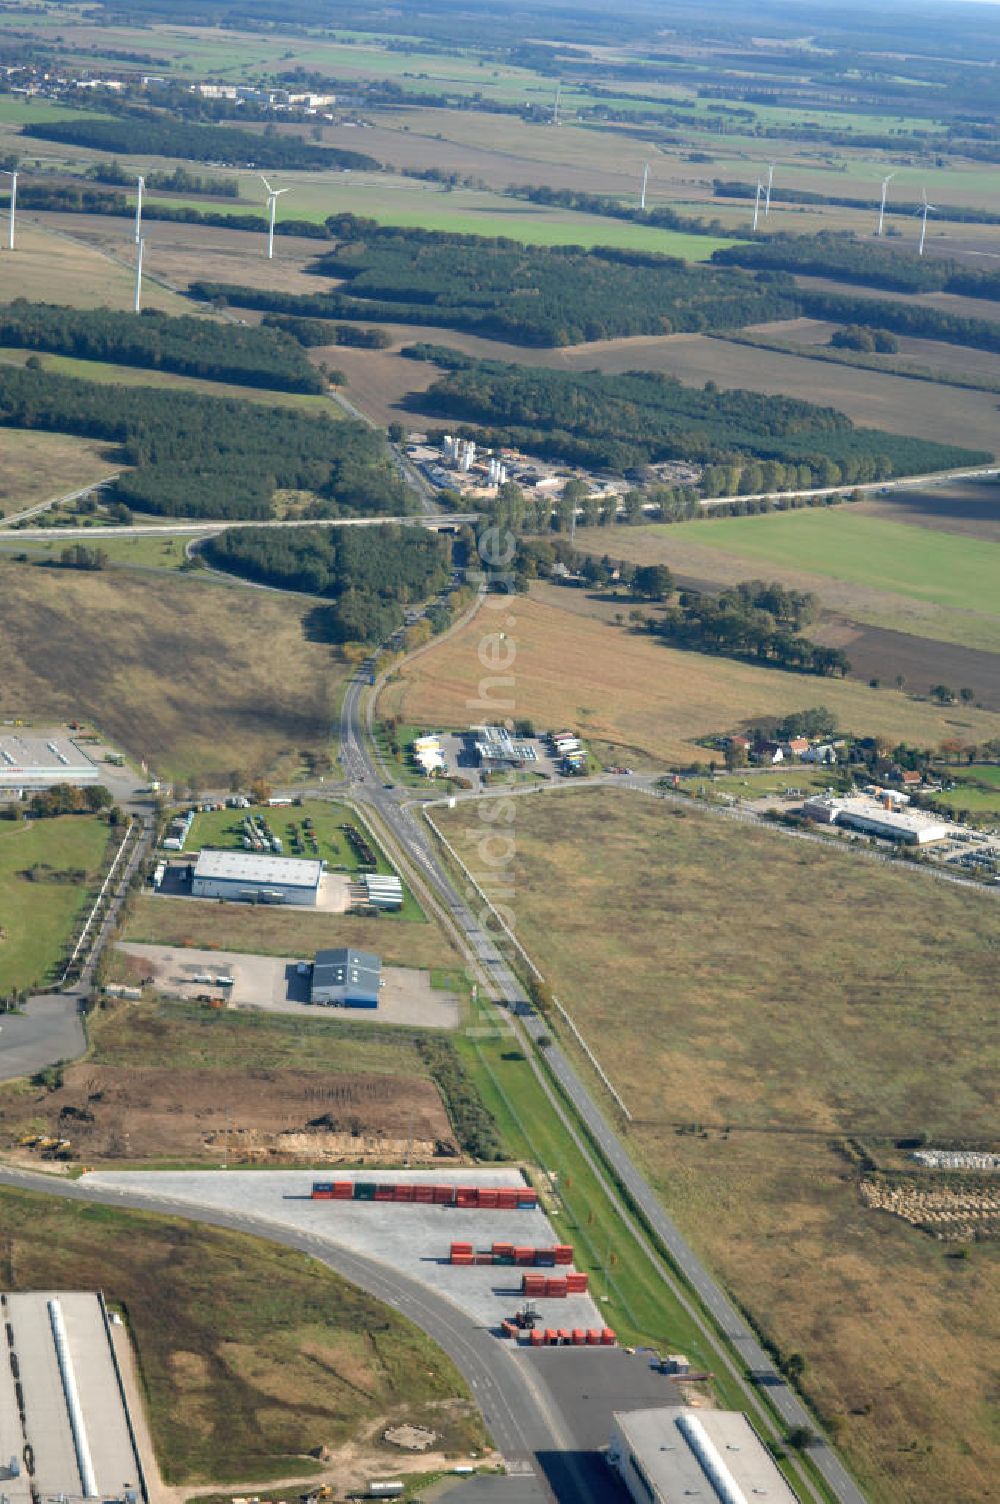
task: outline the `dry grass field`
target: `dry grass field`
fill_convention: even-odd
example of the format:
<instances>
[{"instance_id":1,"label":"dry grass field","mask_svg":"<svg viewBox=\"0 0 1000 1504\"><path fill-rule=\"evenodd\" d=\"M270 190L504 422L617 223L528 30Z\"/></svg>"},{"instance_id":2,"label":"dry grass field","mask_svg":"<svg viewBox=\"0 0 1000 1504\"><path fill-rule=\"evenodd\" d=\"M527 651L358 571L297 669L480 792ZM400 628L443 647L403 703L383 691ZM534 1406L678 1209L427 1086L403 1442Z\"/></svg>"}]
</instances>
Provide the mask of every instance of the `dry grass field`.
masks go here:
<instances>
[{"instance_id":1,"label":"dry grass field","mask_svg":"<svg viewBox=\"0 0 1000 1504\"><path fill-rule=\"evenodd\" d=\"M69 493L117 470L114 449L96 441L36 431L0 428L0 517Z\"/></svg>"},{"instance_id":2,"label":"dry grass field","mask_svg":"<svg viewBox=\"0 0 1000 1504\"><path fill-rule=\"evenodd\" d=\"M985 1425L990 1341L984 1304L996 1267L996 1245L976 1244L961 1262L927 1235L862 1206L853 1169L832 1144L845 1136L915 1135L983 1139L995 1132L995 1075L982 1053L992 1008L1000 913L987 892L946 887L924 876L699 811L619 791L567 792L518 802L513 825L515 908L520 936L636 1115L629 1138L687 1232L781 1350L805 1355L807 1390L840 1428L843 1445L877 1501L932 1504L946 1476L953 1498L984 1501L998 1461ZM461 808L439 814L443 829L477 869L478 820Z\"/></svg>"},{"instance_id":3,"label":"dry grass field","mask_svg":"<svg viewBox=\"0 0 1000 1504\"><path fill-rule=\"evenodd\" d=\"M709 754L694 744L697 737L734 730L759 718L825 704L835 713L843 729L935 747L951 736L980 742L1000 734L1000 716L975 709L936 706L912 700L893 689L876 690L849 680L820 679L668 648L656 641L534 599L518 598L510 603L510 621L495 619L517 651L508 683L483 693L480 682L490 677L480 664L477 648L492 624L479 618L402 669L379 698L382 714L398 714L403 723L467 726L494 714L531 718L542 727L564 722L579 729L592 743L657 764L707 762Z\"/></svg>"},{"instance_id":4,"label":"dry grass field","mask_svg":"<svg viewBox=\"0 0 1000 1504\"><path fill-rule=\"evenodd\" d=\"M0 565L0 595L4 602L0 649L4 665L0 702L2 714L92 720L120 745L168 777L225 778L230 770L295 775L303 752L327 748L333 702L344 673L327 645L309 641L307 621L310 607L270 592L230 588L192 577L114 572L86 573L4 560Z\"/></svg>"},{"instance_id":5,"label":"dry grass field","mask_svg":"<svg viewBox=\"0 0 1000 1504\"><path fill-rule=\"evenodd\" d=\"M138 898L126 938L137 942L276 955L312 957L318 948L346 945L379 953L385 965L408 966L431 969L454 969L462 965L459 955L433 922L382 921L359 917L284 909L264 909L231 904L221 910L218 904L147 896Z\"/></svg>"}]
</instances>

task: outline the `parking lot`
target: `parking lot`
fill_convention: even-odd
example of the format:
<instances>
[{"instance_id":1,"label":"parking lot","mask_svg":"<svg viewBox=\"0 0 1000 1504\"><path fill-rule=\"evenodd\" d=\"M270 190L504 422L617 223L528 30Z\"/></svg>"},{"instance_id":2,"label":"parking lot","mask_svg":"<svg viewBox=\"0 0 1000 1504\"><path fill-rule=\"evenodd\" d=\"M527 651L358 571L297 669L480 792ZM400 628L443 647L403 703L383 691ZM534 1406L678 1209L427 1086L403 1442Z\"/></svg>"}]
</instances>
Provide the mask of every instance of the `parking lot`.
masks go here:
<instances>
[{"instance_id":1,"label":"parking lot","mask_svg":"<svg viewBox=\"0 0 1000 1504\"><path fill-rule=\"evenodd\" d=\"M511 1266L456 1267L447 1262L451 1240L469 1240L478 1249L489 1249L494 1240L547 1248L559 1241L543 1211L537 1208L512 1210L461 1209L451 1206L309 1199L313 1179L332 1178L307 1171L156 1172L98 1170L83 1177L87 1182L105 1186L150 1189L158 1196L188 1204L239 1211L298 1229L390 1266L434 1290L491 1330L525 1303L520 1293L521 1271ZM414 1171L338 1170L335 1178L390 1183L442 1183L489 1186L524 1185L519 1171L469 1169ZM604 1326L604 1319L590 1294L534 1301L546 1327L591 1329Z\"/></svg>"},{"instance_id":2,"label":"parking lot","mask_svg":"<svg viewBox=\"0 0 1000 1504\"><path fill-rule=\"evenodd\" d=\"M234 1009L258 1010L327 1019L334 1025L345 1018L368 1022L430 1028L455 1029L460 1021L460 1002L454 994L431 986L430 973L412 968L383 967L378 1009L357 1010L315 1006L309 1003L310 976L299 972L300 960L291 958L132 943L122 943L119 950L146 963L156 989L167 996L190 999L207 996L225 997ZM232 987L217 984L217 977L233 977Z\"/></svg>"}]
</instances>

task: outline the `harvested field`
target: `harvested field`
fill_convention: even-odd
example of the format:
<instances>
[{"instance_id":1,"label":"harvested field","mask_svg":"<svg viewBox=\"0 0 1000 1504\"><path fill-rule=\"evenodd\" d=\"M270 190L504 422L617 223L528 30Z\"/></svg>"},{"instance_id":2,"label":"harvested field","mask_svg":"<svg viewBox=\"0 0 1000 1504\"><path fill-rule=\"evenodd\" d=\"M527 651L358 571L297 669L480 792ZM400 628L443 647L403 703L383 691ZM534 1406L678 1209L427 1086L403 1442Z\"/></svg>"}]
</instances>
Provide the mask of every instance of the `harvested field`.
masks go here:
<instances>
[{"instance_id":1,"label":"harvested field","mask_svg":"<svg viewBox=\"0 0 1000 1504\"><path fill-rule=\"evenodd\" d=\"M847 1137L991 1137L995 1129L995 1079L982 1051L990 1021L1000 912L988 893L950 888L917 874L677 805L619 791L567 792L518 802L514 825L518 934L636 1115L628 1139L687 1233L781 1351L806 1357L805 1389L839 1426L841 1441L874 1501L933 1504L944 1475L957 1498L985 1500L996 1463L984 1410L993 1346L983 1313L999 1252L994 1244L973 1244L968 1260L953 1265L936 1242L897 1219L877 1216L860 1201L853 1161L835 1147ZM435 817L477 871L475 822L460 808ZM918 1433L933 1442L933 1457L910 1443Z\"/></svg>"},{"instance_id":2,"label":"harvested field","mask_svg":"<svg viewBox=\"0 0 1000 1504\"><path fill-rule=\"evenodd\" d=\"M1000 484L986 482L949 485L919 490L898 492L863 500L855 504L858 514L881 517L887 520L970 536L988 542L1000 543Z\"/></svg>"},{"instance_id":3,"label":"harvested field","mask_svg":"<svg viewBox=\"0 0 1000 1504\"><path fill-rule=\"evenodd\" d=\"M117 241L105 251L61 231L56 234L45 226L44 217L18 212L16 261L5 274L5 297L62 303L84 308L131 309L134 290L134 274L128 221L117 221ZM177 314L191 311L189 302L153 280L158 275L155 265L150 266L148 279L144 277L143 305ZM71 221L78 216L64 216Z\"/></svg>"},{"instance_id":4,"label":"harvested field","mask_svg":"<svg viewBox=\"0 0 1000 1504\"><path fill-rule=\"evenodd\" d=\"M16 1110L4 1111L3 1131L9 1148L39 1120L47 1132L70 1140L70 1155L76 1162L139 1161L227 1162L262 1165L397 1161L405 1157L412 1139L411 1157L422 1162L459 1153L438 1089L428 1080L387 1074L365 1075L321 1071L149 1068L128 1069L88 1062L67 1068L61 1087L18 1097ZM36 1158L36 1151L26 1147L19 1157Z\"/></svg>"},{"instance_id":5,"label":"harvested field","mask_svg":"<svg viewBox=\"0 0 1000 1504\"><path fill-rule=\"evenodd\" d=\"M96 441L30 430L0 428L0 516L25 509L44 501L56 498L94 482L120 468L113 448Z\"/></svg>"},{"instance_id":6,"label":"harvested field","mask_svg":"<svg viewBox=\"0 0 1000 1504\"><path fill-rule=\"evenodd\" d=\"M4 714L95 721L109 737L168 777L226 778L232 769L246 773L274 771L293 776L300 770L302 751L327 751L332 704L345 670L334 661L329 646L311 641L306 627L310 607L274 593L214 585L210 579L119 570L91 574L4 561L0 562L0 593L4 600L4 672L0 702Z\"/></svg>"},{"instance_id":7,"label":"harvested field","mask_svg":"<svg viewBox=\"0 0 1000 1504\"><path fill-rule=\"evenodd\" d=\"M829 292L863 298L897 301L937 309L946 313L968 318L1000 321L1000 302L941 292L907 293L842 282L822 277L796 276L794 281L805 290Z\"/></svg>"},{"instance_id":8,"label":"harvested field","mask_svg":"<svg viewBox=\"0 0 1000 1504\"><path fill-rule=\"evenodd\" d=\"M517 654L510 673L484 695L478 649L484 628L477 620L402 668L380 697L381 714L397 714L402 723L465 726L488 715L515 715L533 719L542 727L565 721L597 745L660 763L708 762L708 752L695 745L697 737L734 730L762 718L825 703L835 713L842 728L932 747L955 735L982 742L1000 733L1000 716L973 709L942 708L912 700L892 689L874 690L851 681L814 678L665 647L651 639L528 598L512 600L505 628Z\"/></svg>"},{"instance_id":9,"label":"harvested field","mask_svg":"<svg viewBox=\"0 0 1000 1504\"><path fill-rule=\"evenodd\" d=\"M452 968L461 964L458 954L434 923L364 918L343 914L327 914L288 907L279 909L230 904L221 907L216 903L145 895L137 899L126 938L137 942L261 954L311 956L318 948L345 945L378 953L385 964L426 968Z\"/></svg>"},{"instance_id":10,"label":"harvested field","mask_svg":"<svg viewBox=\"0 0 1000 1504\"><path fill-rule=\"evenodd\" d=\"M676 525L616 529L609 539L606 529L577 531L577 545L602 556L606 552L640 563L666 563L679 576L720 587L765 574L795 588L815 593L827 609L856 623L884 628L935 643L948 643L992 653L1000 651L1000 627L996 614L943 605L885 589L884 583L858 584L766 560L711 546L713 520L707 520L682 533ZM928 671L913 678L914 687L923 689L938 681ZM883 510L872 515L887 516Z\"/></svg>"}]
</instances>

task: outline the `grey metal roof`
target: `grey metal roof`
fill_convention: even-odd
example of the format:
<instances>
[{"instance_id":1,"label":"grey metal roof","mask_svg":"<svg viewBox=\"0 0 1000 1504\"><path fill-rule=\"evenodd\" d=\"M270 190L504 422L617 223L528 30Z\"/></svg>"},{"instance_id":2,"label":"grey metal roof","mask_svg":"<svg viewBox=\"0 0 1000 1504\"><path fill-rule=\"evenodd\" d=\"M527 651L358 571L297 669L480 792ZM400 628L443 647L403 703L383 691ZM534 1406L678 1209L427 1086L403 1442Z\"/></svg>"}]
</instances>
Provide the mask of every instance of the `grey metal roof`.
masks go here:
<instances>
[{"instance_id":1,"label":"grey metal roof","mask_svg":"<svg viewBox=\"0 0 1000 1504\"><path fill-rule=\"evenodd\" d=\"M275 856L270 854L208 848L200 851L194 871L194 879L270 885L310 889L318 889L322 872L321 861Z\"/></svg>"},{"instance_id":2,"label":"grey metal roof","mask_svg":"<svg viewBox=\"0 0 1000 1504\"><path fill-rule=\"evenodd\" d=\"M312 990L341 987L348 988L357 995L378 997L381 963L379 956L350 948L344 947L320 950L315 955L312 979Z\"/></svg>"}]
</instances>

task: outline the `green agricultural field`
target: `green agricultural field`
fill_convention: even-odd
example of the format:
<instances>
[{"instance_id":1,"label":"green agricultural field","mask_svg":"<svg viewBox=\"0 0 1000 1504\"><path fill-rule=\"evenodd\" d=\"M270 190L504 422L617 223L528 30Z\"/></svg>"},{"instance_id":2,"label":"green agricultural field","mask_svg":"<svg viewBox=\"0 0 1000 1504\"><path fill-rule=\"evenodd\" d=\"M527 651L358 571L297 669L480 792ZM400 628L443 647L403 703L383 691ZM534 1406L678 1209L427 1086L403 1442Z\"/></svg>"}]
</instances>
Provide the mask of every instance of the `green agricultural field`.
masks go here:
<instances>
[{"instance_id":1,"label":"green agricultural field","mask_svg":"<svg viewBox=\"0 0 1000 1504\"><path fill-rule=\"evenodd\" d=\"M690 261L707 260L716 249L733 242L708 236L660 230L623 221L554 208L541 208L497 194L460 189L449 192L437 186L382 175L338 174L336 178L298 177L290 193L279 201L277 219L304 219L319 223L333 214L351 212L389 225L492 237L502 236L536 245L608 245L678 256ZM211 204L213 212L240 214L259 210L259 205L242 200ZM193 198L159 198L158 202L175 207L205 209L205 200ZM282 183L287 184L295 175L283 174Z\"/></svg>"},{"instance_id":2,"label":"green agricultural field","mask_svg":"<svg viewBox=\"0 0 1000 1504\"><path fill-rule=\"evenodd\" d=\"M940 802L959 811L967 811L970 815L1000 818L1000 765L973 766L966 769L948 768L945 774L946 780L954 782L954 787L946 790L940 797Z\"/></svg>"},{"instance_id":3,"label":"green agricultural field","mask_svg":"<svg viewBox=\"0 0 1000 1504\"><path fill-rule=\"evenodd\" d=\"M0 995L44 984L59 964L76 917L82 911L95 888L109 836L108 824L94 816L71 815L36 821L0 821Z\"/></svg>"},{"instance_id":4,"label":"green agricultural field","mask_svg":"<svg viewBox=\"0 0 1000 1504\"><path fill-rule=\"evenodd\" d=\"M724 518L650 529L657 535L673 537L759 561L764 569L771 563L899 593L944 606L995 614L1000 608L1000 545L962 536L852 514L846 507L777 513L751 518Z\"/></svg>"},{"instance_id":5,"label":"green agricultural field","mask_svg":"<svg viewBox=\"0 0 1000 1504\"><path fill-rule=\"evenodd\" d=\"M325 1444L336 1450L402 1419L438 1430L444 1450L463 1460L486 1443L481 1420L455 1367L418 1328L311 1258L266 1242L166 1218L5 1190L0 1193L0 1217L4 1230L2 1278L5 1289L86 1288L103 1290L111 1306L125 1311L159 1465L168 1483L211 1486L306 1476L321 1469L306 1453ZM380 1465L377 1456L367 1461L373 1476Z\"/></svg>"}]
</instances>

